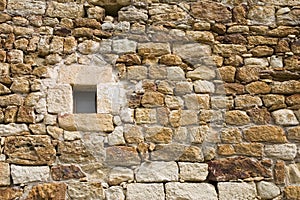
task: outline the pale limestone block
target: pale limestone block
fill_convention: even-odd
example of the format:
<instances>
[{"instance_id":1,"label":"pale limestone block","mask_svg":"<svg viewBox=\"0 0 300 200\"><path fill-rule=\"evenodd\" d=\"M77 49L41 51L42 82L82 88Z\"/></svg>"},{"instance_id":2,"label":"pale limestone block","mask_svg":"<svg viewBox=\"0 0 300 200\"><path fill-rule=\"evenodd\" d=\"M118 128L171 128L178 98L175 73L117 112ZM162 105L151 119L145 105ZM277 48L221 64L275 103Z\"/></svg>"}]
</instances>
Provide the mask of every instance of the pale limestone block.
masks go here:
<instances>
[{"instance_id":1,"label":"pale limestone block","mask_svg":"<svg viewBox=\"0 0 300 200\"><path fill-rule=\"evenodd\" d=\"M42 15L45 13L46 7L46 1L44 0L25 0L21 1L17 0L8 0L7 7L7 12L11 14L24 16L27 15Z\"/></svg>"},{"instance_id":2,"label":"pale limestone block","mask_svg":"<svg viewBox=\"0 0 300 200\"><path fill-rule=\"evenodd\" d=\"M52 17L69 18L73 19L81 17L85 16L84 15L84 9L83 4L79 4L75 2L63 3L53 2L49 2L48 7L46 13L48 16Z\"/></svg>"},{"instance_id":3,"label":"pale limestone block","mask_svg":"<svg viewBox=\"0 0 300 200\"><path fill-rule=\"evenodd\" d=\"M78 140L76 139L81 139L82 137L80 132L78 131L64 131L63 136L64 136L64 140L69 141Z\"/></svg>"},{"instance_id":4,"label":"pale limestone block","mask_svg":"<svg viewBox=\"0 0 300 200\"><path fill-rule=\"evenodd\" d=\"M110 185L118 185L123 182L127 182L135 180L134 179L134 174L133 170L132 170L128 168L116 167L112 169L109 174L109 180L108 180Z\"/></svg>"},{"instance_id":5,"label":"pale limestone block","mask_svg":"<svg viewBox=\"0 0 300 200\"><path fill-rule=\"evenodd\" d=\"M189 95L185 95L184 98L185 105L187 108L187 109L191 110L208 109L209 109L209 106L210 98L208 94L187 94Z\"/></svg>"},{"instance_id":6,"label":"pale limestone block","mask_svg":"<svg viewBox=\"0 0 300 200\"><path fill-rule=\"evenodd\" d=\"M179 162L179 167L180 175L179 173L180 180L187 181L205 181L208 175L208 165L204 163L193 163L183 162Z\"/></svg>"},{"instance_id":7,"label":"pale limestone block","mask_svg":"<svg viewBox=\"0 0 300 200\"><path fill-rule=\"evenodd\" d=\"M277 144L275 145L265 145L264 151L266 156L278 159L287 160L292 160L296 157L297 151L297 146L294 144Z\"/></svg>"},{"instance_id":8,"label":"pale limestone block","mask_svg":"<svg viewBox=\"0 0 300 200\"><path fill-rule=\"evenodd\" d=\"M125 200L125 197L122 187L118 186L114 186L112 187L111 187L105 190L105 192L106 200Z\"/></svg>"},{"instance_id":9,"label":"pale limestone block","mask_svg":"<svg viewBox=\"0 0 300 200\"><path fill-rule=\"evenodd\" d=\"M29 130L26 124L19 124L12 123L8 124L0 124L0 136L9 136L18 135L22 135L22 133L27 132L29 132Z\"/></svg>"},{"instance_id":10,"label":"pale limestone block","mask_svg":"<svg viewBox=\"0 0 300 200\"><path fill-rule=\"evenodd\" d=\"M198 64L200 60L201 57L206 56L210 56L212 52L211 47L208 45L201 44L197 43L193 43L189 44L174 44L173 47L173 53L180 56L181 58L190 62L193 64Z\"/></svg>"},{"instance_id":11,"label":"pale limestone block","mask_svg":"<svg viewBox=\"0 0 300 200\"><path fill-rule=\"evenodd\" d=\"M136 51L137 46L137 42L131 40L125 39L122 39L118 40L113 40L112 43L112 50L118 54L133 53L137 52Z\"/></svg>"},{"instance_id":12,"label":"pale limestone block","mask_svg":"<svg viewBox=\"0 0 300 200\"><path fill-rule=\"evenodd\" d=\"M50 177L50 168L47 166L25 166L11 165L11 173L12 179L14 184L18 184L25 183L40 181L40 182L45 181L49 181Z\"/></svg>"},{"instance_id":13,"label":"pale limestone block","mask_svg":"<svg viewBox=\"0 0 300 200\"><path fill-rule=\"evenodd\" d=\"M164 187L162 183L152 184L134 183L127 185L127 200L146 200L144 199L151 200L165 200Z\"/></svg>"},{"instance_id":14,"label":"pale limestone block","mask_svg":"<svg viewBox=\"0 0 300 200\"><path fill-rule=\"evenodd\" d=\"M59 72L58 83L63 84L81 85L88 86L94 86L101 83L108 83L113 82L112 67L108 66L91 66L81 65L73 64L75 65L70 65L68 66L64 65L60 67Z\"/></svg>"},{"instance_id":15,"label":"pale limestone block","mask_svg":"<svg viewBox=\"0 0 300 200\"><path fill-rule=\"evenodd\" d=\"M126 144L125 140L124 139L123 133L124 131L122 126L117 126L114 131L110 134L108 136L108 144L112 146L115 145L119 145Z\"/></svg>"},{"instance_id":16,"label":"pale limestone block","mask_svg":"<svg viewBox=\"0 0 300 200\"><path fill-rule=\"evenodd\" d=\"M178 167L176 163L177 162L144 162L135 172L135 176L137 181L140 182L157 182L174 181L178 181Z\"/></svg>"},{"instance_id":17,"label":"pale limestone block","mask_svg":"<svg viewBox=\"0 0 300 200\"><path fill-rule=\"evenodd\" d=\"M170 183L166 183L165 188L166 186L166 200L176 200L181 199L198 200L202 199L209 200L218 200L217 194L215 189L213 185L206 183L188 183L168 182Z\"/></svg>"},{"instance_id":18,"label":"pale limestone block","mask_svg":"<svg viewBox=\"0 0 300 200\"><path fill-rule=\"evenodd\" d=\"M176 81L185 80L185 74L183 70L179 67L168 67L167 70L167 79L172 81Z\"/></svg>"},{"instance_id":19,"label":"pale limestone block","mask_svg":"<svg viewBox=\"0 0 300 200\"><path fill-rule=\"evenodd\" d=\"M8 163L0 162L0 186L9 186L10 184L10 167Z\"/></svg>"},{"instance_id":20,"label":"pale limestone block","mask_svg":"<svg viewBox=\"0 0 300 200\"><path fill-rule=\"evenodd\" d=\"M281 110L277 110L273 112L272 111L273 118L274 116L275 122L276 124L285 126L292 125L298 125L299 123L293 111L288 109L279 109Z\"/></svg>"},{"instance_id":21,"label":"pale limestone block","mask_svg":"<svg viewBox=\"0 0 300 200\"><path fill-rule=\"evenodd\" d=\"M72 113L73 109L73 102L72 93L72 89L70 85L62 84L49 89L48 90L47 100L48 108L48 112L51 113Z\"/></svg>"},{"instance_id":22,"label":"pale limestone block","mask_svg":"<svg viewBox=\"0 0 300 200\"><path fill-rule=\"evenodd\" d=\"M214 93L215 91L215 87L214 83L204 80L202 81L203 80L199 80L194 82L194 87L195 93Z\"/></svg>"},{"instance_id":23,"label":"pale limestone block","mask_svg":"<svg viewBox=\"0 0 300 200\"><path fill-rule=\"evenodd\" d=\"M258 65L264 68L265 67L269 66L269 62L268 62L267 58L245 58L244 61L245 66L248 65Z\"/></svg>"},{"instance_id":24,"label":"pale limestone block","mask_svg":"<svg viewBox=\"0 0 300 200\"><path fill-rule=\"evenodd\" d=\"M257 199L257 193L255 183L252 182L248 183L244 182L240 183L230 182L221 182L219 183L218 184L219 196L219 200L250 200Z\"/></svg>"},{"instance_id":25,"label":"pale limestone block","mask_svg":"<svg viewBox=\"0 0 300 200\"><path fill-rule=\"evenodd\" d=\"M263 199L273 199L278 196L279 196L281 192L279 187L275 185L275 184L271 182L262 181L257 183L257 187L258 195Z\"/></svg>"}]
</instances>

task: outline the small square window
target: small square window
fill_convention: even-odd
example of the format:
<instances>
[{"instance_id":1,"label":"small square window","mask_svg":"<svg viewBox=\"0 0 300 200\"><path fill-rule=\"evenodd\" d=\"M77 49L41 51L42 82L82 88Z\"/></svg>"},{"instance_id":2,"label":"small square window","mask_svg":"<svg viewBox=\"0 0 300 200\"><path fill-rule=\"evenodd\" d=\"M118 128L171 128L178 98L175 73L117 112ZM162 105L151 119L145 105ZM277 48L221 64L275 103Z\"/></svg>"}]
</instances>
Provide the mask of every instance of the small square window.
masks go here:
<instances>
[{"instance_id":1,"label":"small square window","mask_svg":"<svg viewBox=\"0 0 300 200\"><path fill-rule=\"evenodd\" d=\"M73 112L76 113L96 113L97 108L96 107L96 89L92 87L86 87L80 86L82 87L73 87L73 104L74 102L73 108Z\"/></svg>"}]
</instances>

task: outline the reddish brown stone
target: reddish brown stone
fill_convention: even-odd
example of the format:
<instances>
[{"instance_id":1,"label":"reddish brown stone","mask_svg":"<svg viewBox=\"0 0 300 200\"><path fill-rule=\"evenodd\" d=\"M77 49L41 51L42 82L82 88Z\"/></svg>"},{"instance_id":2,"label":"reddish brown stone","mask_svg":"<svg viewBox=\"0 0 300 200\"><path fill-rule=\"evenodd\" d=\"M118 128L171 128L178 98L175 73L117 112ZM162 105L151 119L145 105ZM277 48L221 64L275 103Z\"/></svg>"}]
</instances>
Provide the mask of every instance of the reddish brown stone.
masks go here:
<instances>
[{"instance_id":1,"label":"reddish brown stone","mask_svg":"<svg viewBox=\"0 0 300 200\"><path fill-rule=\"evenodd\" d=\"M193 16L199 19L212 20L219 22L231 22L232 15L230 10L225 6L222 4L214 2L199 1L197 2L192 4L191 8L193 9L191 11Z\"/></svg>"},{"instance_id":2,"label":"reddish brown stone","mask_svg":"<svg viewBox=\"0 0 300 200\"><path fill-rule=\"evenodd\" d=\"M271 116L267 109L265 108L259 109L261 108L254 108L248 111L249 116L252 118L252 119L254 123L259 124L268 124L270 122L271 118Z\"/></svg>"},{"instance_id":3,"label":"reddish brown stone","mask_svg":"<svg viewBox=\"0 0 300 200\"><path fill-rule=\"evenodd\" d=\"M208 179L212 181L235 181L240 179L244 179L258 177L271 178L272 176L270 171L266 169L263 165L258 162L257 160L243 157L233 157L235 158L230 158L222 159L211 161L208 163L209 167L209 174Z\"/></svg>"},{"instance_id":4,"label":"reddish brown stone","mask_svg":"<svg viewBox=\"0 0 300 200\"><path fill-rule=\"evenodd\" d=\"M275 183L278 184L284 184L285 180L285 162L280 160L278 160L275 165L274 168L274 175Z\"/></svg>"},{"instance_id":5,"label":"reddish brown stone","mask_svg":"<svg viewBox=\"0 0 300 200\"><path fill-rule=\"evenodd\" d=\"M18 199L22 196L23 192L21 189L13 188L0 188L0 199L3 200L13 200Z\"/></svg>"},{"instance_id":6,"label":"reddish brown stone","mask_svg":"<svg viewBox=\"0 0 300 200\"><path fill-rule=\"evenodd\" d=\"M47 199L48 200L66 200L66 196L67 186L65 183L49 183L45 184L40 184L33 187L29 193L26 199L27 200Z\"/></svg>"},{"instance_id":7,"label":"reddish brown stone","mask_svg":"<svg viewBox=\"0 0 300 200\"><path fill-rule=\"evenodd\" d=\"M246 45L247 44L247 40L243 35L239 34L232 34L228 35L225 35L224 37L224 41L225 43L234 44L242 44Z\"/></svg>"},{"instance_id":8,"label":"reddish brown stone","mask_svg":"<svg viewBox=\"0 0 300 200\"><path fill-rule=\"evenodd\" d=\"M57 165L59 166L54 166L51 168L51 172L53 180L58 181L62 180L75 179L79 179L85 177L85 175L81 170L80 168L74 165Z\"/></svg>"}]
</instances>

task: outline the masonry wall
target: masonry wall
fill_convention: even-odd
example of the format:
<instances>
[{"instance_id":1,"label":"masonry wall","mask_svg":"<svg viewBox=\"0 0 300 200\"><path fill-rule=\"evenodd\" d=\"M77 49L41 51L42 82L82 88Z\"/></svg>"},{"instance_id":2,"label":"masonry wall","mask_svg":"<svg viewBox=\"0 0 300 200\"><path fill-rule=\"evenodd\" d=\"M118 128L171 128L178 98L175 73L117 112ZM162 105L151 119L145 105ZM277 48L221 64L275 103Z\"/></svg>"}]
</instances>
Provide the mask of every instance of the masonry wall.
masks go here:
<instances>
[{"instance_id":1,"label":"masonry wall","mask_svg":"<svg viewBox=\"0 0 300 200\"><path fill-rule=\"evenodd\" d=\"M300 47L299 33L300 17L300 0L220 0L216 1L118 0L0 0L0 199L51 200L77 199L82 200L172 200L185 199L194 200L277 199L300 199L300 170L299 153L300 131L300 67L299 63ZM74 113L73 91L77 88L97 91L96 113Z\"/></svg>"}]
</instances>

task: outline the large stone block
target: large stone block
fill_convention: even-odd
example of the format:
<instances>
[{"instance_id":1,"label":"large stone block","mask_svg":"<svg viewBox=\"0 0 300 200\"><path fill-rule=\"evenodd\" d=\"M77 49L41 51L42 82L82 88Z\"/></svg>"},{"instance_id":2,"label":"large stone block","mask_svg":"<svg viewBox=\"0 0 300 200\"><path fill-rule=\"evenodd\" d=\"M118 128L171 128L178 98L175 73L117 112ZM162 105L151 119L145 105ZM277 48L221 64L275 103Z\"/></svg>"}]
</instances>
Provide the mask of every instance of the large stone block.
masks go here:
<instances>
[{"instance_id":1,"label":"large stone block","mask_svg":"<svg viewBox=\"0 0 300 200\"><path fill-rule=\"evenodd\" d=\"M213 185L211 185L207 183L183 183L169 182L171 183L166 183L166 200L173 200L182 199L197 200L201 199L210 200L216 200L218 199L216 191Z\"/></svg>"},{"instance_id":2,"label":"large stone block","mask_svg":"<svg viewBox=\"0 0 300 200\"><path fill-rule=\"evenodd\" d=\"M165 199L164 188L163 184L147 184L137 183L127 184L127 200L146 200L144 199L151 200L163 200Z\"/></svg>"},{"instance_id":3,"label":"large stone block","mask_svg":"<svg viewBox=\"0 0 300 200\"><path fill-rule=\"evenodd\" d=\"M137 182L159 182L174 181L178 181L178 167L176 163L176 162L145 162L136 170L135 175Z\"/></svg>"},{"instance_id":4,"label":"large stone block","mask_svg":"<svg viewBox=\"0 0 300 200\"><path fill-rule=\"evenodd\" d=\"M48 165L52 164L55 160L56 151L52 144L49 136L10 136L5 139L4 152L8 157L7 162L11 163L23 165L43 165L48 164Z\"/></svg>"},{"instance_id":5,"label":"large stone block","mask_svg":"<svg viewBox=\"0 0 300 200\"><path fill-rule=\"evenodd\" d=\"M53 199L66 200L66 196L67 186L65 183L46 183L44 184L40 184L33 186L29 192L27 198L26 196L26 200L46 199Z\"/></svg>"},{"instance_id":6,"label":"large stone block","mask_svg":"<svg viewBox=\"0 0 300 200\"><path fill-rule=\"evenodd\" d=\"M65 84L63 85L57 85L56 87L48 89L47 102L48 108L48 112L53 113L72 113L73 108L73 104L72 89L70 85Z\"/></svg>"},{"instance_id":7,"label":"large stone block","mask_svg":"<svg viewBox=\"0 0 300 200\"><path fill-rule=\"evenodd\" d=\"M173 53L179 56L184 60L189 62L194 65L197 64L202 63L201 57L208 56L210 56L212 52L211 47L208 45L196 43L192 43L186 44L175 43L174 45L173 43Z\"/></svg>"},{"instance_id":8,"label":"large stone block","mask_svg":"<svg viewBox=\"0 0 300 200\"><path fill-rule=\"evenodd\" d=\"M74 19L85 16L84 15L84 8L82 4L78 4L74 2L64 3L60 3L53 1L54 2L49 2L48 7L46 13L48 16L52 17L69 18Z\"/></svg>"},{"instance_id":9,"label":"large stone block","mask_svg":"<svg viewBox=\"0 0 300 200\"><path fill-rule=\"evenodd\" d=\"M225 183L218 183L219 197L220 200L230 200L251 199L256 199L257 195L256 187L255 183L252 182L248 183L244 182L240 183L236 183L232 182L233 183L227 182L223 182Z\"/></svg>"},{"instance_id":10,"label":"large stone block","mask_svg":"<svg viewBox=\"0 0 300 200\"><path fill-rule=\"evenodd\" d=\"M280 143L284 143L287 141L286 138L284 130L281 127L277 126L267 125L263 125L261 126L253 126L244 130L244 136L247 141L254 142L263 142Z\"/></svg>"},{"instance_id":11,"label":"large stone block","mask_svg":"<svg viewBox=\"0 0 300 200\"><path fill-rule=\"evenodd\" d=\"M297 146L294 144L278 144L276 145L265 145L265 147L264 151L267 157L270 157L278 159L287 160L292 160L296 157L297 151Z\"/></svg>"},{"instance_id":12,"label":"large stone block","mask_svg":"<svg viewBox=\"0 0 300 200\"><path fill-rule=\"evenodd\" d=\"M213 52L217 54L219 54L225 57L229 57L233 55L237 55L242 54L247 52L247 48L246 47L242 45L232 44L215 44L214 47Z\"/></svg>"},{"instance_id":13,"label":"large stone block","mask_svg":"<svg viewBox=\"0 0 300 200\"><path fill-rule=\"evenodd\" d=\"M250 20L250 24L253 25L273 25L276 23L275 12L275 7L271 6L255 6L251 7L248 13L248 17Z\"/></svg>"},{"instance_id":14,"label":"large stone block","mask_svg":"<svg viewBox=\"0 0 300 200\"><path fill-rule=\"evenodd\" d=\"M39 181L37 182L46 182L50 180L50 168L47 166L25 166L11 165L11 173L12 179L14 184L21 184L33 182Z\"/></svg>"},{"instance_id":15,"label":"large stone block","mask_svg":"<svg viewBox=\"0 0 300 200\"><path fill-rule=\"evenodd\" d=\"M5 124L0 124L0 136L5 136L20 135L24 135L29 134L29 130L26 124L19 124L9 123L11 124L3 125Z\"/></svg>"},{"instance_id":16,"label":"large stone block","mask_svg":"<svg viewBox=\"0 0 300 200\"><path fill-rule=\"evenodd\" d=\"M59 126L64 129L68 131L78 131L93 132L97 132L101 131L106 132L112 132L114 129L113 123L113 119L112 115L108 114L66 114L64 115L60 115L58 118Z\"/></svg>"},{"instance_id":17,"label":"large stone block","mask_svg":"<svg viewBox=\"0 0 300 200\"><path fill-rule=\"evenodd\" d=\"M276 124L285 126L292 125L298 125L299 123L293 111L288 109L279 109L281 110L277 110L273 112L272 111L273 118L274 116L275 122Z\"/></svg>"},{"instance_id":18,"label":"large stone block","mask_svg":"<svg viewBox=\"0 0 300 200\"><path fill-rule=\"evenodd\" d=\"M21 1L17 0L8 0L7 7L8 14L9 13L16 15L26 16L33 15L42 15L45 13L46 7L46 1L44 0L25 0Z\"/></svg>"},{"instance_id":19,"label":"large stone block","mask_svg":"<svg viewBox=\"0 0 300 200\"><path fill-rule=\"evenodd\" d=\"M283 94L293 94L300 93L300 81L294 80L289 80L291 81L278 82L274 82L272 86L272 93Z\"/></svg>"}]
</instances>

